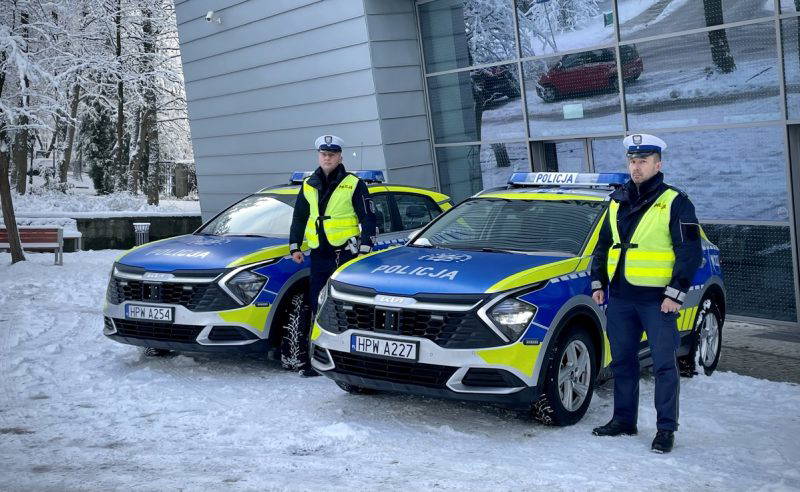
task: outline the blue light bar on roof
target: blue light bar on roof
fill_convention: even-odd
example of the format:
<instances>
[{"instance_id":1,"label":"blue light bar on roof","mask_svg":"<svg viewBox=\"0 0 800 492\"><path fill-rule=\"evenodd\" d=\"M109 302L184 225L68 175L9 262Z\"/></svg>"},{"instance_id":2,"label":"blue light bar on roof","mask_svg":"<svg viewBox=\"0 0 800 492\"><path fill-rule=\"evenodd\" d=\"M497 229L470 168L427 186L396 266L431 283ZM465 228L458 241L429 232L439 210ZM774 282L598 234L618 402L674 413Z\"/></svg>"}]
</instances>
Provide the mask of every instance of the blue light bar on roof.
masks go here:
<instances>
[{"instance_id":1,"label":"blue light bar on roof","mask_svg":"<svg viewBox=\"0 0 800 492\"><path fill-rule=\"evenodd\" d=\"M353 171L353 174L363 181L368 183L372 182L377 183L381 183L385 181L384 175L383 171L377 170L362 170L358 171Z\"/></svg>"},{"instance_id":2,"label":"blue light bar on roof","mask_svg":"<svg viewBox=\"0 0 800 492\"><path fill-rule=\"evenodd\" d=\"M307 177L311 176L314 173L311 171L296 171L292 173L289 183L292 184L301 184L303 180Z\"/></svg>"},{"instance_id":3,"label":"blue light bar on roof","mask_svg":"<svg viewBox=\"0 0 800 492\"><path fill-rule=\"evenodd\" d=\"M575 173L553 172L537 172L533 173L513 173L507 184L523 186L621 186L630 179L628 174L624 173Z\"/></svg>"}]
</instances>

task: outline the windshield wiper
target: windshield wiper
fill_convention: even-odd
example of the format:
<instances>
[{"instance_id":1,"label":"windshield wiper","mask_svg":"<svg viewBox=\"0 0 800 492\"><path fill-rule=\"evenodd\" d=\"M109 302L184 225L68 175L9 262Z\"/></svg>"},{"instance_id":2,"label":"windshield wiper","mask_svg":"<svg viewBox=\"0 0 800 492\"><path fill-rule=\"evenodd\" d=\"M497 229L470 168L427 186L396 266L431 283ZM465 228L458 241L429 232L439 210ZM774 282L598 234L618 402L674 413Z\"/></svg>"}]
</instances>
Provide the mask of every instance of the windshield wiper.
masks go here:
<instances>
[{"instance_id":1,"label":"windshield wiper","mask_svg":"<svg viewBox=\"0 0 800 492\"><path fill-rule=\"evenodd\" d=\"M462 247L454 247L454 249L460 249L472 251L490 252L501 253L508 253L510 254L517 253L517 251L514 251L496 248L484 247Z\"/></svg>"},{"instance_id":2,"label":"windshield wiper","mask_svg":"<svg viewBox=\"0 0 800 492\"><path fill-rule=\"evenodd\" d=\"M233 236L234 237L258 237L263 238L268 236L257 234L226 234L223 236L229 237Z\"/></svg>"}]
</instances>

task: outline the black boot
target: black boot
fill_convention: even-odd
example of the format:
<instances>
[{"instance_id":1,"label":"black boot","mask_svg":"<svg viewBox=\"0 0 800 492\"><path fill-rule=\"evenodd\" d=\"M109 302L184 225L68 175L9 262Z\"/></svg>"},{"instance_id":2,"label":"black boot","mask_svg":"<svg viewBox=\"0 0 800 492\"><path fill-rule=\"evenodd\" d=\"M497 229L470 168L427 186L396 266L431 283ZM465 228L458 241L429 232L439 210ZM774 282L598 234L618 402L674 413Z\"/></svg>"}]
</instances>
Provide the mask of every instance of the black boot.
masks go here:
<instances>
[{"instance_id":1,"label":"black boot","mask_svg":"<svg viewBox=\"0 0 800 492\"><path fill-rule=\"evenodd\" d=\"M636 425L626 424L618 421L612 420L602 426L594 428L592 432L594 436L614 436L625 435L629 436L636 435L638 431Z\"/></svg>"},{"instance_id":2,"label":"black boot","mask_svg":"<svg viewBox=\"0 0 800 492\"><path fill-rule=\"evenodd\" d=\"M302 377L306 378L311 377L316 377L321 376L316 370L311 367L309 362L304 368L303 368L298 371L298 374Z\"/></svg>"},{"instance_id":3,"label":"black boot","mask_svg":"<svg viewBox=\"0 0 800 492\"><path fill-rule=\"evenodd\" d=\"M653 441L651 447L651 451L659 453L668 453L672 450L674 443L674 432L669 430L658 430L656 435Z\"/></svg>"}]
</instances>

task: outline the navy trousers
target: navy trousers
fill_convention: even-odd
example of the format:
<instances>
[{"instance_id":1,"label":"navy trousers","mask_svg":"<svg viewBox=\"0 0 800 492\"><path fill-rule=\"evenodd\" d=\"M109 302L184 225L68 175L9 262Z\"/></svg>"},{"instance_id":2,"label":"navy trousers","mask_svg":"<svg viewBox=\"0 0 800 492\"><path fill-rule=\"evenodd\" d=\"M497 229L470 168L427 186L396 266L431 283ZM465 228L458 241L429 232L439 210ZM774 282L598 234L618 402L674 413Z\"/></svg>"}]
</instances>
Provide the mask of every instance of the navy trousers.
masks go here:
<instances>
[{"instance_id":1,"label":"navy trousers","mask_svg":"<svg viewBox=\"0 0 800 492\"><path fill-rule=\"evenodd\" d=\"M311 264L310 269L309 298L309 302L312 313L316 313L318 306L318 297L325 284L338 267L356 256L347 250L343 249L322 252L317 249L312 249L310 255Z\"/></svg>"},{"instance_id":2,"label":"navy trousers","mask_svg":"<svg viewBox=\"0 0 800 492\"><path fill-rule=\"evenodd\" d=\"M646 332L652 356L655 382L655 405L657 413L657 430L676 431L678 426L679 402L679 374L677 366L676 352L680 344L680 336L677 330L678 313L661 313L661 301L638 301L616 298L611 298L607 310L607 330L612 356L611 368L614 378L614 412L613 419L628 424L636 425L638 414L639 386L640 371L638 355L642 333Z\"/></svg>"}]
</instances>

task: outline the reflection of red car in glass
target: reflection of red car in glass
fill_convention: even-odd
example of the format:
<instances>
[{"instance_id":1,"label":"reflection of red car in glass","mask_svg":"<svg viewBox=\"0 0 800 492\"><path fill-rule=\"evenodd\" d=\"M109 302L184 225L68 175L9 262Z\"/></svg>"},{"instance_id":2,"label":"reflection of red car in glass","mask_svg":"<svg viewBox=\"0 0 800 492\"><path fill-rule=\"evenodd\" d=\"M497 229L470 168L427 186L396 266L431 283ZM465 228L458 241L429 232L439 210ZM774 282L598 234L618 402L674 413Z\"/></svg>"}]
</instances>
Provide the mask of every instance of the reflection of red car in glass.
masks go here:
<instances>
[{"instance_id":1,"label":"reflection of red car in glass","mask_svg":"<svg viewBox=\"0 0 800 492\"><path fill-rule=\"evenodd\" d=\"M541 76L538 81L536 87L537 94L546 102L552 102L560 97L568 95L594 93L610 90L614 91L618 90L618 78L614 50L610 48L605 48L584 52L564 55L557 64ZM642 61L634 45L619 46L622 62L622 76L626 83L636 80L641 74L643 69Z\"/></svg>"}]
</instances>

